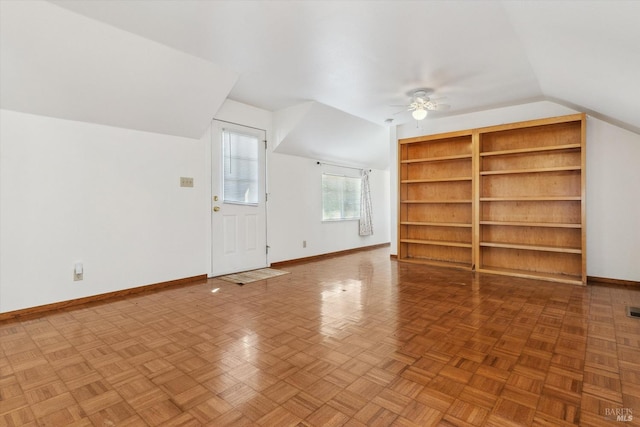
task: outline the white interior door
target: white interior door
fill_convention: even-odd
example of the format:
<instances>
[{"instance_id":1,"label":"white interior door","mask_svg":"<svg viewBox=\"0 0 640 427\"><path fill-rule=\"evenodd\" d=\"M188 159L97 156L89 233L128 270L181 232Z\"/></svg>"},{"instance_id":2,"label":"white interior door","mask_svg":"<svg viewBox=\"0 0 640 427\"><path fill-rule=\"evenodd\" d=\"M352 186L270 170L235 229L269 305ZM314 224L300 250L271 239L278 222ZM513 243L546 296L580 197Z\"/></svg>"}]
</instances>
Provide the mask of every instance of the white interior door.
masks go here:
<instances>
[{"instance_id":1,"label":"white interior door","mask_svg":"<svg viewBox=\"0 0 640 427\"><path fill-rule=\"evenodd\" d=\"M265 173L266 135L265 131L214 120L212 128L212 266L211 277L265 267L267 266L266 216L266 196Z\"/></svg>"}]
</instances>

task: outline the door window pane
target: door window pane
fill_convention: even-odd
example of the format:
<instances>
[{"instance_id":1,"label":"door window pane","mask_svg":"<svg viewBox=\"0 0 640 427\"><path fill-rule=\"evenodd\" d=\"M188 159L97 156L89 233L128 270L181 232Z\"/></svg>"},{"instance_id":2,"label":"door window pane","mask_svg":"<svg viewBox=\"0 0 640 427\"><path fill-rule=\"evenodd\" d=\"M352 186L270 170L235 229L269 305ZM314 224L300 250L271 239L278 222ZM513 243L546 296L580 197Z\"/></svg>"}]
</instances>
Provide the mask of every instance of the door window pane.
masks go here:
<instances>
[{"instance_id":1,"label":"door window pane","mask_svg":"<svg viewBox=\"0 0 640 427\"><path fill-rule=\"evenodd\" d=\"M258 150L260 146L260 142L258 138L252 135L244 134L223 130L223 199L225 203L247 204L258 205Z\"/></svg>"}]
</instances>

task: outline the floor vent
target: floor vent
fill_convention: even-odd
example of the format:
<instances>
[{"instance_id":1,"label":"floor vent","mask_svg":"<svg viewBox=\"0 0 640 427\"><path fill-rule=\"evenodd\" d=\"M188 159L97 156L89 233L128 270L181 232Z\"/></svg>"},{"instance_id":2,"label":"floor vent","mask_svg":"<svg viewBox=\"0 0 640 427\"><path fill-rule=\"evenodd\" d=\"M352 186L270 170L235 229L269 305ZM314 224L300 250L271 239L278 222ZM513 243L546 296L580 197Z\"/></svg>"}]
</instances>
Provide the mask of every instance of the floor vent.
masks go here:
<instances>
[{"instance_id":1,"label":"floor vent","mask_svg":"<svg viewBox=\"0 0 640 427\"><path fill-rule=\"evenodd\" d=\"M636 307L627 307L627 314L629 317L640 318L640 308Z\"/></svg>"}]
</instances>

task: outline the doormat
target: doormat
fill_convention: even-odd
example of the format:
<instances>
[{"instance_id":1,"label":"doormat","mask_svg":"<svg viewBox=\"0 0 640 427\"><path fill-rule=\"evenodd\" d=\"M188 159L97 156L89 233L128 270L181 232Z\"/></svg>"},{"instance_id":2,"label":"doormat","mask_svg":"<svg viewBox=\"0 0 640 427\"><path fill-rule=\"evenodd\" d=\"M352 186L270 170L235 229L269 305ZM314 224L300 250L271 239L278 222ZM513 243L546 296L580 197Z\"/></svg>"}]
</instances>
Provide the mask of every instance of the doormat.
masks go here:
<instances>
[{"instance_id":1,"label":"doormat","mask_svg":"<svg viewBox=\"0 0 640 427\"><path fill-rule=\"evenodd\" d=\"M219 279L241 285L257 281L264 280L287 274L290 273L286 271L268 268L261 269L238 273L217 277Z\"/></svg>"}]
</instances>

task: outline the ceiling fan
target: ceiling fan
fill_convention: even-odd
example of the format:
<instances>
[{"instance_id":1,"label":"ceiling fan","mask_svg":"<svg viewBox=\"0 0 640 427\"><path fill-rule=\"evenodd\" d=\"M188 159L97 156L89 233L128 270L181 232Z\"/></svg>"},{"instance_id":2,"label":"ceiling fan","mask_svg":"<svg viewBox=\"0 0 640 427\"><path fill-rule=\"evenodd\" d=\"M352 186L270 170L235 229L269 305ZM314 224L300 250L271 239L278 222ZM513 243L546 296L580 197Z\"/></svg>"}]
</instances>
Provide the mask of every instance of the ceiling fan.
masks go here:
<instances>
[{"instance_id":1,"label":"ceiling fan","mask_svg":"<svg viewBox=\"0 0 640 427\"><path fill-rule=\"evenodd\" d=\"M407 95L411 97L409 105L401 105L411 112L412 116L415 120L422 120L427 117L428 111L443 110L450 108L450 106L445 104L439 104L436 100L429 97L434 91L430 89L420 88L422 89L416 89L408 92Z\"/></svg>"}]
</instances>

